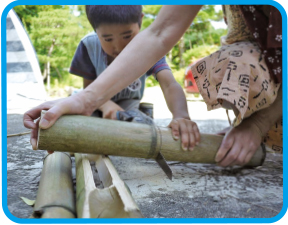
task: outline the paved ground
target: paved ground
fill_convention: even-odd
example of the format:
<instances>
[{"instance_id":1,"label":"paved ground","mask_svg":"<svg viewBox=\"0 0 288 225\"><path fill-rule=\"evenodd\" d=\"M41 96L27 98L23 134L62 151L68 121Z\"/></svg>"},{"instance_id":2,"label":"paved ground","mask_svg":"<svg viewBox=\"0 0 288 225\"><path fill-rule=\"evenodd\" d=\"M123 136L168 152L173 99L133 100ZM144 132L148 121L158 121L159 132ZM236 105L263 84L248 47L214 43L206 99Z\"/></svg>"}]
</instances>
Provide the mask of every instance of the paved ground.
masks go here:
<instances>
[{"instance_id":1,"label":"paved ground","mask_svg":"<svg viewBox=\"0 0 288 225\"><path fill-rule=\"evenodd\" d=\"M178 162L168 162L173 171L173 181L168 180L163 172L153 160L149 160L118 157L111 157L122 178L128 185L143 215L148 218L268 218L276 215L281 211L283 200L283 166L282 155L268 154L264 165L254 169L228 168L224 169L213 165L184 163ZM7 19L7 97L7 134L13 134L27 131L22 124L23 113L30 108L39 104L46 99L46 95L39 67L34 51L24 30L15 16L11 15ZM19 198L24 197L35 200L42 170L42 160L46 152L42 151L33 151L30 146L28 135L7 138L7 191L8 209L15 216L21 218L28 218L34 209L26 204ZM213 133L228 126L227 117L225 111L220 109L208 113L205 105L201 100L192 98L188 105L191 118L197 122L201 133ZM154 103L154 116L158 126L167 126L171 117L159 87L146 89L143 101ZM73 174L75 183L75 167L73 167Z\"/></svg>"},{"instance_id":2,"label":"paved ground","mask_svg":"<svg viewBox=\"0 0 288 225\"><path fill-rule=\"evenodd\" d=\"M173 171L173 181L168 180L163 172L153 160L118 157L110 157L123 180L127 183L143 215L148 218L269 218L277 215L282 210L283 196L283 164L281 155L268 154L264 165L255 169L223 168L212 165L175 162L169 162L170 166ZM29 135L21 136L8 138L7 142L8 196L8 207L11 213L17 217L28 218L34 209L26 204L19 198L24 197L35 200L41 173L43 156L45 152L32 150L29 143ZM207 112L204 102L198 101L189 101L189 109L191 116L197 122L201 132L214 133L228 125L225 112L221 110ZM144 100L156 101L160 102L155 107L156 123L160 126L166 126L169 122L169 114L161 96L158 88L151 88L146 92ZM8 134L26 131L22 124L22 115L25 110L18 110L16 114L14 110L8 111L7 130Z\"/></svg>"}]
</instances>

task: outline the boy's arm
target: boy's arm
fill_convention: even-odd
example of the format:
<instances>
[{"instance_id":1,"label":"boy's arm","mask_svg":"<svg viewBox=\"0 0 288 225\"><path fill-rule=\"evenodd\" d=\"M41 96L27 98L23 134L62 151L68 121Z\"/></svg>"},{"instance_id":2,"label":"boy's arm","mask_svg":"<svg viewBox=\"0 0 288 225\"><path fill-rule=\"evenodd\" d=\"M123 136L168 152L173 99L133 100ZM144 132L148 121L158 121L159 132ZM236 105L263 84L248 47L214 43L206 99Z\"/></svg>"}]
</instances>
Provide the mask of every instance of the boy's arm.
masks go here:
<instances>
[{"instance_id":1,"label":"boy's arm","mask_svg":"<svg viewBox=\"0 0 288 225\"><path fill-rule=\"evenodd\" d=\"M102 105L98 108L103 114L103 118L116 120L116 112L119 111L124 111L124 109L122 108L117 104L110 100L107 101L107 102ZM91 84L94 80L91 80L83 78L83 87L84 89Z\"/></svg>"},{"instance_id":2,"label":"boy's arm","mask_svg":"<svg viewBox=\"0 0 288 225\"><path fill-rule=\"evenodd\" d=\"M200 142L200 134L196 123L190 120L187 106L187 102L183 91L181 87L174 78L170 70L165 69L157 73L157 78L165 98L167 105L173 116L173 120L171 122L168 127L171 127L173 138L178 139L181 135L182 146L183 150L193 150L194 146Z\"/></svg>"}]
</instances>

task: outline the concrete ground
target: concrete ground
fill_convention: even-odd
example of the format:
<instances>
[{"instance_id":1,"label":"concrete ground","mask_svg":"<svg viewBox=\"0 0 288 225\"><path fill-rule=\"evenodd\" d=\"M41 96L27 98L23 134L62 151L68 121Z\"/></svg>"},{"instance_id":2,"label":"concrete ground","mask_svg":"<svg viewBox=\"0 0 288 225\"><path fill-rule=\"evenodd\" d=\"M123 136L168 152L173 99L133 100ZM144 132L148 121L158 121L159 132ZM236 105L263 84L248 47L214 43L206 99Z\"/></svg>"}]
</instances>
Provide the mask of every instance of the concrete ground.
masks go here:
<instances>
[{"instance_id":1,"label":"concrete ground","mask_svg":"<svg viewBox=\"0 0 288 225\"><path fill-rule=\"evenodd\" d=\"M121 177L129 187L135 200L144 216L148 218L268 218L276 216L282 210L283 198L283 164L282 155L268 153L264 165L255 169L223 168L212 165L175 162L168 162L173 172L173 181L169 180L155 162L151 160L117 157L111 158ZM7 138L7 189L8 209L15 216L21 218L28 218L34 209L26 204L19 198L24 197L34 200L36 196L41 174L43 156L47 153L43 151L33 151L30 146L28 135ZM205 104L201 99L193 99L188 104L190 114L192 119L196 121L201 132L208 133L213 133L229 125L225 111L221 109L207 112ZM168 111L161 93L160 88L147 88L143 101L154 103L154 115L156 122L159 126L165 126L169 123L171 115ZM7 134L19 133L28 130L22 126L22 115L27 110L27 106L22 105L22 109L8 109L7 116ZM29 106L39 104L39 101L31 98L35 102ZM74 180L75 182L75 168L73 168ZM11 97L10 101L14 101Z\"/></svg>"}]
</instances>

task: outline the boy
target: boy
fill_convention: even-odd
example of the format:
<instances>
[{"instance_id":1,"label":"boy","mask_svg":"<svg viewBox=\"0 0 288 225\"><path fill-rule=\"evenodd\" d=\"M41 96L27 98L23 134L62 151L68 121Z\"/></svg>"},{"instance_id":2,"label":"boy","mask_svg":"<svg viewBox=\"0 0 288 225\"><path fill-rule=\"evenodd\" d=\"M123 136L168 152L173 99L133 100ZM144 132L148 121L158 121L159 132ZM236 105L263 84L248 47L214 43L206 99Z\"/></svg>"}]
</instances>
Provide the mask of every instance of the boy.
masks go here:
<instances>
[{"instance_id":1,"label":"boy","mask_svg":"<svg viewBox=\"0 0 288 225\"><path fill-rule=\"evenodd\" d=\"M112 6L86 5L86 14L89 21L95 32L86 35L80 42L77 49L71 64L69 73L83 77L83 86L85 88L97 78L112 62L133 37L140 31L143 15L142 13L142 5L128 6ZM138 109L140 101L143 95L145 84L145 79L152 74L156 76L156 74L163 70L167 70L167 72L161 72L165 75L170 69L165 60L165 57L161 58L147 73L117 94L110 100L101 106L93 115L105 118L116 119L116 112L133 109Z\"/></svg>"},{"instance_id":2,"label":"boy","mask_svg":"<svg viewBox=\"0 0 288 225\"><path fill-rule=\"evenodd\" d=\"M90 5L86 7L87 17L95 32L84 37L79 44L71 64L70 73L84 77L84 89L96 79L100 81L99 75L107 68L124 48L140 31L143 16L142 11L142 6L116 6L112 5L108 6ZM167 105L173 116L173 120L169 125L172 131L172 135L176 140L181 135L182 146L183 150L193 150L193 147L200 142L200 134L197 126L189 117L185 95L181 87L174 78L164 56L151 68L147 68L148 72L103 104L98 108L102 113L102 118L116 119L116 115L117 111L124 111L137 108L138 109L140 101L143 95L146 77L152 74L157 79L164 94ZM31 143L34 150L36 147L36 140L37 132L34 125L29 122L30 119L24 118L24 125L33 129L31 137ZM57 102L50 103L46 103L50 107ZM113 85L107 89L115 89ZM142 52L135 52L134 54L138 55ZM138 65L131 65L131 69ZM30 110L26 116L30 117ZM119 74L119 76L125 76L125 74ZM91 108L87 104L86 109ZM124 69L130 72L129 68ZM89 102L92 106L95 103ZM74 105L74 108L78 106Z\"/></svg>"}]
</instances>

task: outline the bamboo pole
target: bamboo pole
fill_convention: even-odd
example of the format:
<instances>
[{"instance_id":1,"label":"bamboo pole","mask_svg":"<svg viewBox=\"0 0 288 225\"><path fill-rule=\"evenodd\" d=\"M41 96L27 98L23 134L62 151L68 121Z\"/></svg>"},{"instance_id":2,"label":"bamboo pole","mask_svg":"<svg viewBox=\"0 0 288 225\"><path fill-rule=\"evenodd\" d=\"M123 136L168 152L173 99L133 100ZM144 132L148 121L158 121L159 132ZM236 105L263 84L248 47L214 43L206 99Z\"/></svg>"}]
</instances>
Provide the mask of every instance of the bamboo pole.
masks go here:
<instances>
[{"instance_id":1,"label":"bamboo pole","mask_svg":"<svg viewBox=\"0 0 288 225\"><path fill-rule=\"evenodd\" d=\"M145 158L156 158L160 150L167 161L178 161L196 163L206 163L215 164L214 160L223 138L223 136L207 134L201 134L201 141L199 145L195 147L193 151L182 151L180 140L176 141L172 137L170 129L165 127L150 126L150 125L111 120L75 115L64 115L50 128L45 130L39 129L38 134L38 149L56 151L65 151L86 153L112 155L121 156ZM265 148L259 148L246 166L261 166L265 158Z\"/></svg>"},{"instance_id":2,"label":"bamboo pole","mask_svg":"<svg viewBox=\"0 0 288 225\"><path fill-rule=\"evenodd\" d=\"M76 178L77 176L76 188L77 202L76 200L78 218L141 218L143 217L140 211L130 193L127 189L125 184L119 176L110 159L107 157L99 155L88 155L75 153L76 165ZM104 189L96 188L93 176L89 160L92 158L95 162L100 179L104 186Z\"/></svg>"},{"instance_id":3,"label":"bamboo pole","mask_svg":"<svg viewBox=\"0 0 288 225\"><path fill-rule=\"evenodd\" d=\"M11 134L7 134L7 139L9 137L20 136L28 134L32 133L30 132L32 131L28 131L26 132L19 133Z\"/></svg>"},{"instance_id":4,"label":"bamboo pole","mask_svg":"<svg viewBox=\"0 0 288 225\"><path fill-rule=\"evenodd\" d=\"M34 208L33 217L36 218L75 218L76 213L73 188L71 165L71 160L69 154L58 152L54 153L46 156L44 160L44 165L42 170L41 177Z\"/></svg>"},{"instance_id":5,"label":"bamboo pole","mask_svg":"<svg viewBox=\"0 0 288 225\"><path fill-rule=\"evenodd\" d=\"M88 159L85 154L81 154L75 153L76 173L76 201L77 217L80 218L90 218L89 199L89 195L96 187L95 185L93 176L90 163Z\"/></svg>"}]
</instances>

